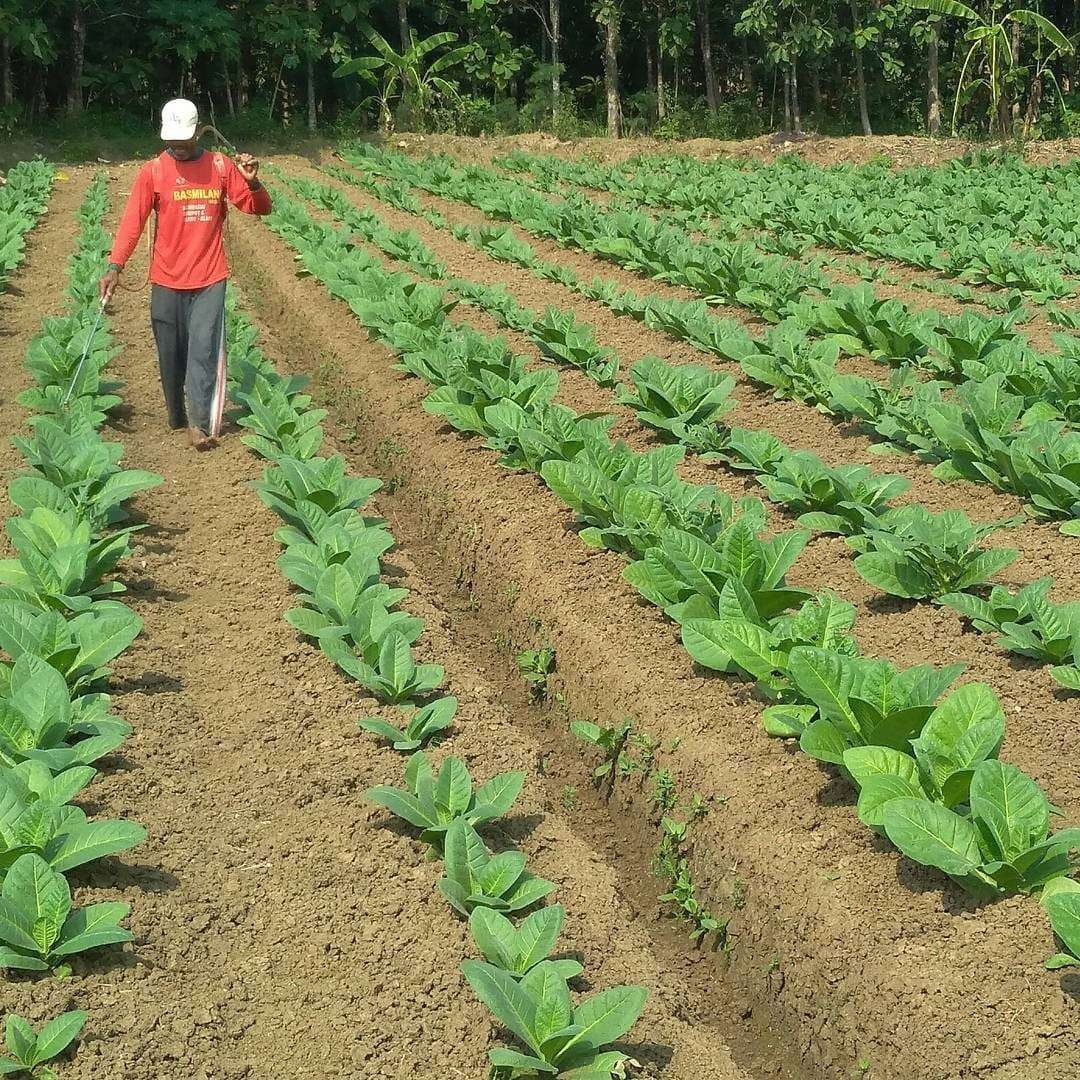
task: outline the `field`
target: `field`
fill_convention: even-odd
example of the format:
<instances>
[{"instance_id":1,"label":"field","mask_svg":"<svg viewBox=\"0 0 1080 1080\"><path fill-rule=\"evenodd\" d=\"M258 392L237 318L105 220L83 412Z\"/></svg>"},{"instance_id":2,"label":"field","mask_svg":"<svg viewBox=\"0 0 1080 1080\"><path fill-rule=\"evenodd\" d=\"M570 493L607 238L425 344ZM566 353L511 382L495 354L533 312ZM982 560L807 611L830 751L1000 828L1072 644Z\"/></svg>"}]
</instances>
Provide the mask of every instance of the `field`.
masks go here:
<instances>
[{"instance_id":1,"label":"field","mask_svg":"<svg viewBox=\"0 0 1080 1080\"><path fill-rule=\"evenodd\" d=\"M4 1009L39 1025L67 1011L86 1011L85 1028L54 1063L63 1078L475 1077L542 1077L689 1080L1064 1080L1080 1071L1080 695L1080 247L1076 166L974 156L899 169L886 159L844 164L570 146L409 141L264 162L275 210L267 219L229 215L231 429L213 454L196 454L165 428L147 310L145 244L98 325L95 283L138 165L21 167L0 190L0 417L9 514L0 606L4 709L0 721L0 959ZM60 895L96 913L65 924ZM500 911L536 941L528 956Z\"/></svg>"}]
</instances>

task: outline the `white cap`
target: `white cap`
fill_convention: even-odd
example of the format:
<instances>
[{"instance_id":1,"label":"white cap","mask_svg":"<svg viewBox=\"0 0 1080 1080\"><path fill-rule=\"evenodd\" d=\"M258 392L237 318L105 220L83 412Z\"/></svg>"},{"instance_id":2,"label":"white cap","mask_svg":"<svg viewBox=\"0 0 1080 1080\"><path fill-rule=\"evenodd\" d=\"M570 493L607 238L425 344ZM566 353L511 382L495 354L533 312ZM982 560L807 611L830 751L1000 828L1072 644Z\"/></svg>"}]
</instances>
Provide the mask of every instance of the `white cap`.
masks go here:
<instances>
[{"instance_id":1,"label":"white cap","mask_svg":"<svg viewBox=\"0 0 1080 1080\"><path fill-rule=\"evenodd\" d=\"M174 99L165 104L162 111L161 139L165 141L184 141L194 138L198 124L198 110L194 103L185 99Z\"/></svg>"}]
</instances>

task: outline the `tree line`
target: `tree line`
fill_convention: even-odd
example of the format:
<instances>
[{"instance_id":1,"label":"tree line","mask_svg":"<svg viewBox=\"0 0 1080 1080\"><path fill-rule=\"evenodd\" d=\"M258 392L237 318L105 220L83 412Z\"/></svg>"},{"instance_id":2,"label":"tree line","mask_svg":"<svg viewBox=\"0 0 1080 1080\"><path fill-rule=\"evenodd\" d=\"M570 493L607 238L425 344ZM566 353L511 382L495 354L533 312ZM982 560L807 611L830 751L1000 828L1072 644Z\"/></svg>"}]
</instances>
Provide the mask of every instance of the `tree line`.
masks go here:
<instances>
[{"instance_id":1,"label":"tree line","mask_svg":"<svg viewBox=\"0 0 1080 1080\"><path fill-rule=\"evenodd\" d=\"M267 124L293 126L361 125L480 133L545 129L564 135L597 133L735 137L767 131L912 132L1039 136L1080 132L1074 39L1080 31L1080 0L1031 0L1026 7L1003 0L597 0L233 0L0 0L0 131L81 114L87 109L152 117L165 98L190 96L216 116L255 115Z\"/></svg>"}]
</instances>

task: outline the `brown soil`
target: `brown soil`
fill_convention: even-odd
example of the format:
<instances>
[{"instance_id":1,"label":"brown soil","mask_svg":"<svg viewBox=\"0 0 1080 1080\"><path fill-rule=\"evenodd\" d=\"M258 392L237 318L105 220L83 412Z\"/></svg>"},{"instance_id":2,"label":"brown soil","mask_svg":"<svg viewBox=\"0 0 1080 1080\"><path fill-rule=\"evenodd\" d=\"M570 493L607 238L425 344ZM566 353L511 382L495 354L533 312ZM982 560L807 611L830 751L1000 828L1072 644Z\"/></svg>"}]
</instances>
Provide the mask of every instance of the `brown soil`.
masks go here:
<instances>
[{"instance_id":1,"label":"brown soil","mask_svg":"<svg viewBox=\"0 0 1080 1080\"><path fill-rule=\"evenodd\" d=\"M400 535L407 535L418 571L444 596L457 589L448 625L520 645L546 638L558 651L558 675L552 684L572 714L612 724L628 714L664 747L659 757L685 792L698 791L714 808L695 834L694 866L704 900L733 921L728 983L775 1030L791 1031L800 1057L826 1077L842 1077L864 1056L880 1080L953 1080L957 1078L1052 1080L1072 1075L1080 1064L1076 980L1041 970L1050 945L1047 927L1033 902L1018 898L979 910L935 876L906 863L858 825L846 785L759 733L757 704L742 685L695 674L663 618L640 603L619 577L620 560L609 553L588 553L567 530L571 517L532 478L508 473L474 440L457 436L419 408L425 387L393 371L390 355L364 339L350 315L312 279L296 279L291 251L254 221L237 221L233 236L236 271L261 318L273 329L283 352L319 367L326 389L348 427L350 456L361 473L378 463L395 482L379 503ZM983 639L959 635L949 612L881 603L873 647L898 663L965 657L1001 693L1013 723L1005 756L1029 768L1074 818L1080 799L1070 762L1078 750L1075 709L1048 692L1045 673L1015 670ZM631 782L618 790L611 839L617 864L656 844L643 799ZM581 759L560 721L544 735L544 752L557 756L556 778L585 791L589 761ZM837 566L834 540L813 545L823 561L806 565L812 584L816 565ZM732 902L737 877L749 887L745 907ZM863 619L869 614L869 597L855 594Z\"/></svg>"},{"instance_id":2,"label":"brown soil","mask_svg":"<svg viewBox=\"0 0 1080 1080\"><path fill-rule=\"evenodd\" d=\"M112 320L125 347L115 366L126 384L124 408L114 428L130 465L161 471L166 483L137 501L148 526L126 566L130 602L145 620L144 634L116 665L115 705L136 731L90 789L95 810L145 823L150 839L128 857L106 861L74 879L77 903L120 896L131 904L136 944L79 959L68 981L16 977L6 984L4 1005L37 1021L66 1007L90 1012L86 1035L65 1077L208 1078L351 1077L374 1080L481 1076L493 1032L490 1017L462 983L457 964L471 953L467 930L434 889L439 866L360 793L373 782L400 782L403 759L356 730L356 719L373 710L311 645L300 642L280 614L295 603L276 567L275 519L247 486L262 468L233 433L213 454L197 454L164 425L144 295L121 293ZM591 989L628 981L650 987L650 1004L627 1044L647 1076L748 1080L727 1049L713 1003L697 995L639 912L604 855L551 806L549 786L534 773L545 749L470 648L459 643L440 580L429 580L412 557L407 532L401 525L386 570L412 591L408 608L427 622L419 659L443 663L461 704L449 750L464 757L480 780L506 768L524 768L530 776L516 810L491 835L493 843L520 843L534 870L555 880L569 916L562 947L583 959ZM116 169L113 199L119 203L134 170ZM141 252L126 277L137 282L144 271ZM52 294L41 289L39 315Z\"/></svg>"},{"instance_id":3,"label":"brown soil","mask_svg":"<svg viewBox=\"0 0 1080 1080\"><path fill-rule=\"evenodd\" d=\"M986 145L958 139L933 139L917 136L832 137L812 136L796 140L770 134L753 139L732 141L698 139L677 142L643 138L616 140L601 138L563 140L541 133L512 136L475 138L404 133L389 140L388 145L410 152L442 152L470 162L486 163L515 149L570 158L585 157L604 162L618 162L642 154L685 154L705 160L718 157L734 157L766 162L791 153L820 165L857 164L888 157L896 167L939 164ZM1043 165L1067 163L1080 155L1080 140L1070 139L1028 143L1023 155L1030 163Z\"/></svg>"}]
</instances>

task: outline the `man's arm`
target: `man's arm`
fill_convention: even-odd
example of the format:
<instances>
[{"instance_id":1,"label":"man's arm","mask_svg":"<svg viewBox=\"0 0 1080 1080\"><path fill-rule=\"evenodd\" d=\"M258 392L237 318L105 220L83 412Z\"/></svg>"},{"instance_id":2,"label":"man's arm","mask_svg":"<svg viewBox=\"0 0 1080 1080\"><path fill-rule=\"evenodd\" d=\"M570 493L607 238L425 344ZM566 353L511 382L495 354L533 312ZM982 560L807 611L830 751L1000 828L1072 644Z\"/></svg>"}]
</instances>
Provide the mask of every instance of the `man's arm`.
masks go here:
<instances>
[{"instance_id":1,"label":"man's arm","mask_svg":"<svg viewBox=\"0 0 1080 1080\"><path fill-rule=\"evenodd\" d=\"M154 192L151 166L146 165L139 171L120 220L109 260L109 269L99 282L99 292L103 301L108 300L114 291L119 273L123 269L138 243L147 219L153 207Z\"/></svg>"},{"instance_id":2,"label":"man's arm","mask_svg":"<svg viewBox=\"0 0 1080 1080\"><path fill-rule=\"evenodd\" d=\"M240 154L235 162L226 158L226 171L225 180L226 192L230 202L242 212L261 216L270 213L272 207L269 194L258 178L259 160L247 154Z\"/></svg>"}]
</instances>

